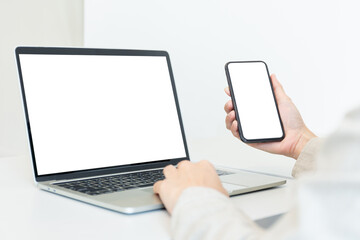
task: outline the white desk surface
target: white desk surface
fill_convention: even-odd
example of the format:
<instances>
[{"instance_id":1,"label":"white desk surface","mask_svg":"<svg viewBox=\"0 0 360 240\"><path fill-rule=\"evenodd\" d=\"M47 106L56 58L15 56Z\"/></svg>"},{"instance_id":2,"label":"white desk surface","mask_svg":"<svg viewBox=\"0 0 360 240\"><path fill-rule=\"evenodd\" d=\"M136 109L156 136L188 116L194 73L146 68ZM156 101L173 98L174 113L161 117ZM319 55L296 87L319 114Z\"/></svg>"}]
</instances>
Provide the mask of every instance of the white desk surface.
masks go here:
<instances>
[{"instance_id":1,"label":"white desk surface","mask_svg":"<svg viewBox=\"0 0 360 240\"><path fill-rule=\"evenodd\" d=\"M170 217L164 209L135 215L126 215L97 207L40 190L34 184L32 166L29 157L19 156L17 157L6 157L0 158L0 184L1 188L0 221L0 239L121 239L170 239ZM276 156L256 154L248 147L235 142L231 143L236 145L243 156L247 154L247 157L235 160L227 157L229 153L228 149L220 149L214 147L219 141L219 140L193 141L190 151L196 161L198 157L208 159L215 163L224 165L229 164L233 167L289 176L293 163L287 159L274 160ZM288 179L288 183L284 186L272 189L242 195L230 198L247 213L254 220L289 211L290 204L287 200L289 193L289 185L293 184L292 180ZM227 160L220 161L219 155L224 156ZM200 157L204 153L204 157ZM259 164L262 160L263 164Z\"/></svg>"}]
</instances>

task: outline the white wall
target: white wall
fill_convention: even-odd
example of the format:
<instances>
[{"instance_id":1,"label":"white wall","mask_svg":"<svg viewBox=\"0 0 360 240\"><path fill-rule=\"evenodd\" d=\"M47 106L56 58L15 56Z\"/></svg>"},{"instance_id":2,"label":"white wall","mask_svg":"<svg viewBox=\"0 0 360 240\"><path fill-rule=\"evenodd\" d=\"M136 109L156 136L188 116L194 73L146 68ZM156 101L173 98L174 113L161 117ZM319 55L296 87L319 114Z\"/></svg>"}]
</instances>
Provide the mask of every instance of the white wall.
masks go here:
<instances>
[{"instance_id":1,"label":"white wall","mask_svg":"<svg viewBox=\"0 0 360 240\"><path fill-rule=\"evenodd\" d=\"M299 108L310 128L320 135L326 135L335 128L344 113L349 109L360 103L358 91L360 87L359 71L360 41L359 29L360 16L357 12L360 6L358 1L314 1L306 0L298 2L282 0L267 1L203 0L192 1L140 0L125 1L109 0L98 1L92 0L85 0L84 20L85 45L92 47L104 47L146 49L164 49L170 52L188 139L215 138L215 144L221 143L221 139L232 139L225 129L223 106L227 98L223 92L226 82L223 65L230 60L250 60L261 59L267 62L271 71L276 73L287 91ZM19 45L65 46L72 45L81 45L83 41L83 15L82 0L5 0L0 3L0 156L27 153L27 146L14 55L14 48Z\"/></svg>"},{"instance_id":2,"label":"white wall","mask_svg":"<svg viewBox=\"0 0 360 240\"><path fill-rule=\"evenodd\" d=\"M197 0L170 1L166 0L136 0L128 1L106 0L101 1L85 0L85 46L96 47L144 49L159 49L168 50L171 57L187 134L189 138L229 136L225 129L223 106L227 99L223 91L226 84L224 65L229 60L265 60L268 64L271 72L276 73L286 90L300 110L308 126L320 135L326 135L334 129L346 111L360 103L360 79L359 75L360 37L359 30L360 16L358 12L360 5L359 1L309 0L297 1L277 0L273 1Z\"/></svg>"},{"instance_id":3,"label":"white wall","mask_svg":"<svg viewBox=\"0 0 360 240\"><path fill-rule=\"evenodd\" d=\"M15 47L20 45L24 46L28 45L33 46L75 46L82 45L83 41L83 0L34 0L30 1L26 0L2 0L0 3L0 156L26 154L28 150L27 147L27 139L25 133L25 124L19 90L18 83L18 77L14 54Z\"/></svg>"}]
</instances>

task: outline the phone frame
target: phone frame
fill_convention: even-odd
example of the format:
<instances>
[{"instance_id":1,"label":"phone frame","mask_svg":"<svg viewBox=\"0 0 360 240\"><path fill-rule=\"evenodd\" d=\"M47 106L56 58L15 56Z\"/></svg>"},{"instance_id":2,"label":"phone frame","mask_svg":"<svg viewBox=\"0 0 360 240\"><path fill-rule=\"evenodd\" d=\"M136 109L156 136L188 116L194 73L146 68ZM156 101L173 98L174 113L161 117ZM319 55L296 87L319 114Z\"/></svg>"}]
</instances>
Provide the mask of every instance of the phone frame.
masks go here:
<instances>
[{"instance_id":1,"label":"phone frame","mask_svg":"<svg viewBox=\"0 0 360 240\"><path fill-rule=\"evenodd\" d=\"M279 112L278 105L274 92L273 85L270 76L267 64L263 61L259 60L255 61L231 61L225 64L225 70L228 84L230 92L230 95L235 113L236 119L238 123L238 128L240 139L245 143L256 143L269 142L273 142L282 141L285 137L285 133L282 120ZM234 63L263 63L265 66L267 74L269 80L272 93L275 104L278 117L280 122L282 133L283 133L281 137L277 138L252 139L248 139L244 137L242 129L241 122L237 107L235 96L233 90L230 74L230 72L228 66Z\"/></svg>"}]
</instances>

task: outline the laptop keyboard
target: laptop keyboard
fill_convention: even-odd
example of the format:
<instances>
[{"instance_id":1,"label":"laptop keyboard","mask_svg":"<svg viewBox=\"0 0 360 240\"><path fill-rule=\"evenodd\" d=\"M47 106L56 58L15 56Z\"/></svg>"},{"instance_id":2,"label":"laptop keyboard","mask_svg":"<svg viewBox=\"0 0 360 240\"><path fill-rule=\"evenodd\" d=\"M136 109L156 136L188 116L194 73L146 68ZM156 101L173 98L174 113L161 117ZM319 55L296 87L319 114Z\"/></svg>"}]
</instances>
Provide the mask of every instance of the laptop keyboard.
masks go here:
<instances>
[{"instance_id":1,"label":"laptop keyboard","mask_svg":"<svg viewBox=\"0 0 360 240\"><path fill-rule=\"evenodd\" d=\"M72 181L61 183L55 183L55 185L90 195L97 195L115 192L118 192L136 188L148 187L152 186L156 181L164 179L163 170L161 169L156 169L156 170L136 172L125 174L114 175L103 177L87 179ZM216 170L219 176L231 174L231 172Z\"/></svg>"},{"instance_id":2,"label":"laptop keyboard","mask_svg":"<svg viewBox=\"0 0 360 240\"><path fill-rule=\"evenodd\" d=\"M233 172L226 171L222 170L216 169L216 171L218 175L219 176L223 176L233 174Z\"/></svg>"}]
</instances>

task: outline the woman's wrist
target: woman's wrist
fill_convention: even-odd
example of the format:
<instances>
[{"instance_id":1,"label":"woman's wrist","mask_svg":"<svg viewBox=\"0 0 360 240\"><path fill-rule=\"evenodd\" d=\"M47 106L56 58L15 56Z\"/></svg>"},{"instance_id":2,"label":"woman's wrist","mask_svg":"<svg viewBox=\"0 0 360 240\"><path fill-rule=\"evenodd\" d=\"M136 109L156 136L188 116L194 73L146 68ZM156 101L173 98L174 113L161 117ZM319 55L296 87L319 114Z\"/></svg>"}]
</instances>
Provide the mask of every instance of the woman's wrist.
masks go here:
<instances>
[{"instance_id":1,"label":"woman's wrist","mask_svg":"<svg viewBox=\"0 0 360 240\"><path fill-rule=\"evenodd\" d=\"M305 126L305 130L302 133L297 143L293 153L292 156L295 160L297 160L300 154L304 148L307 143L312 139L318 137L306 127Z\"/></svg>"}]
</instances>

